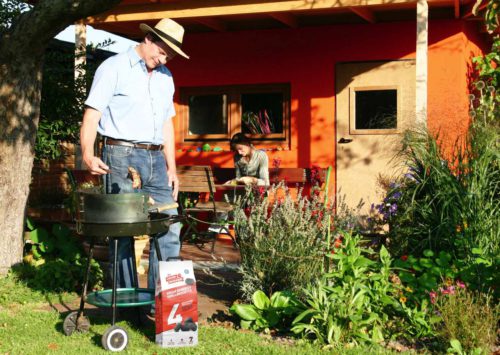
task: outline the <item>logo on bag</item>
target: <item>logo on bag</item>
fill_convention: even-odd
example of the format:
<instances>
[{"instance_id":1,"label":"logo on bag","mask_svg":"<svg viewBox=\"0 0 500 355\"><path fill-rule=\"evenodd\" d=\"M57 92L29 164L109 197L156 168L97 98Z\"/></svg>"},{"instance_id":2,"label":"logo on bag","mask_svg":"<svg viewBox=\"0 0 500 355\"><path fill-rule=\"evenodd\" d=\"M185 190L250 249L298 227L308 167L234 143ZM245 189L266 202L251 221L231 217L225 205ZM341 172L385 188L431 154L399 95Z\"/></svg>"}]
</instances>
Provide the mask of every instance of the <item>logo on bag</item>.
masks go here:
<instances>
[{"instance_id":1,"label":"logo on bag","mask_svg":"<svg viewBox=\"0 0 500 355\"><path fill-rule=\"evenodd\" d=\"M168 284L171 284L180 282L184 282L184 280L183 276L179 273L178 274L168 275L167 276L165 279Z\"/></svg>"}]
</instances>

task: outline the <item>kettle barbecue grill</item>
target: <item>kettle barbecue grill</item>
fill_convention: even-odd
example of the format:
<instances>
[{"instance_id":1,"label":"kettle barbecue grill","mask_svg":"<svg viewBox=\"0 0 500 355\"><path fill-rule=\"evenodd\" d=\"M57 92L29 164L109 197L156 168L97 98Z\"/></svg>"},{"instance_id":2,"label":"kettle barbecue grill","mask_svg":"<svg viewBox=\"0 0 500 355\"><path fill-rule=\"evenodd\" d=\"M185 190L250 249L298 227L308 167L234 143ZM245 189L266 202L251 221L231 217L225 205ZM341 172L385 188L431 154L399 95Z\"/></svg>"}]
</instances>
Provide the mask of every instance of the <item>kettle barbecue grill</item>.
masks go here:
<instances>
[{"instance_id":1,"label":"kettle barbecue grill","mask_svg":"<svg viewBox=\"0 0 500 355\"><path fill-rule=\"evenodd\" d=\"M102 336L102 345L106 350L119 351L125 349L128 343L128 333L122 328L116 325L116 307L136 307L150 305L155 302L155 289L139 288L135 262L133 262L134 288L117 288L117 251L119 238L137 235L150 235L150 242L154 243L158 260L163 261L157 238L157 234L167 232L172 224L182 221L183 217L176 215L168 215L160 211L177 207L177 204L164 205L157 207L148 205L149 196L142 193L104 194L88 192L79 192L78 197L78 205L76 223L76 232L89 240L90 246L79 309L67 315L63 323L63 331L68 336L76 332L87 332L90 327L90 321L83 314L85 302L98 307L112 307L112 323ZM87 290L94 244L97 238L110 237L114 247L114 255L112 277L112 288L93 292L87 294ZM136 259L133 245L131 244L132 260Z\"/></svg>"}]
</instances>

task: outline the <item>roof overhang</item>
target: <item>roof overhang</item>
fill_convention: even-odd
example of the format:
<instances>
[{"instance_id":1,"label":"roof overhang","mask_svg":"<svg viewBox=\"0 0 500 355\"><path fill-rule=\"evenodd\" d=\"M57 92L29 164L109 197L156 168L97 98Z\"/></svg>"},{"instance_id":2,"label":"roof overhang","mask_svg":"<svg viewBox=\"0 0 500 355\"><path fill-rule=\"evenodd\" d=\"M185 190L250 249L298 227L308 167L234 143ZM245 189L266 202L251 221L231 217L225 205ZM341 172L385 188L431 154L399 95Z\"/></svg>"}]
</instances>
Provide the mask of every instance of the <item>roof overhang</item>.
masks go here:
<instances>
[{"instance_id":1,"label":"roof overhang","mask_svg":"<svg viewBox=\"0 0 500 355\"><path fill-rule=\"evenodd\" d=\"M370 23L415 20L417 0L261 0L124 0L111 10L100 15L87 18L85 22L91 26L137 40L142 36L137 24L144 22L153 25L160 19L166 17L174 19L183 25L188 33L217 31L221 32L238 30L280 28L289 27L293 28L317 25L352 23ZM475 0L428 0L430 18L460 18L475 19L471 11Z\"/></svg>"}]
</instances>

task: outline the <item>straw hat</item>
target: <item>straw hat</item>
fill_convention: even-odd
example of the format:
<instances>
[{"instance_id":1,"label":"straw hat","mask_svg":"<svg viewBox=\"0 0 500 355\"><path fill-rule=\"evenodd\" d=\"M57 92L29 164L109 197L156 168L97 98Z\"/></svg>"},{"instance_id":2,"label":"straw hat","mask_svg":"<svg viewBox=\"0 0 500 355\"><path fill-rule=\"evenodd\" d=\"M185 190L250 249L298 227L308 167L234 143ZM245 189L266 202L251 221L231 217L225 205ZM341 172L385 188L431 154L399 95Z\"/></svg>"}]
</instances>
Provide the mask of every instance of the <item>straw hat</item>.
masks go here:
<instances>
[{"instance_id":1,"label":"straw hat","mask_svg":"<svg viewBox=\"0 0 500 355\"><path fill-rule=\"evenodd\" d=\"M154 28L151 27L144 23L140 24L140 29L146 34L152 32L164 41L167 45L185 58L189 59L189 56L184 53L181 49L182 42L184 33L184 28L180 25L171 19L165 18L158 22Z\"/></svg>"}]
</instances>

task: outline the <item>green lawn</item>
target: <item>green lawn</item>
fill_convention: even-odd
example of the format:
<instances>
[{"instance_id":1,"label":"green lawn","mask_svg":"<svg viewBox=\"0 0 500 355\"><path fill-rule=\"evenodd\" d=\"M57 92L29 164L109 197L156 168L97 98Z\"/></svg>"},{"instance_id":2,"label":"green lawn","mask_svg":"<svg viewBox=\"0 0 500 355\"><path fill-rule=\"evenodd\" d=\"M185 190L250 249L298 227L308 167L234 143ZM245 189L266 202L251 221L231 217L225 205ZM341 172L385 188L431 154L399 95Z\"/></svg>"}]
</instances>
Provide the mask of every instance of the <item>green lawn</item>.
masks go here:
<instances>
[{"instance_id":1,"label":"green lawn","mask_svg":"<svg viewBox=\"0 0 500 355\"><path fill-rule=\"evenodd\" d=\"M69 337L64 335L62 331L62 324L65 314L61 314L52 308L51 304L66 304L72 302L77 298L77 294L44 294L32 290L13 277L0 278L0 354L46 354L50 353L71 354L92 354L107 353L101 346L101 336L110 325L110 317L90 317L91 329L89 333L76 333ZM199 335L199 345L193 348L162 349L154 343L154 327L140 327L132 322L121 321L117 324L126 329L129 335L129 345L124 353L143 354L161 354L165 353L184 354L308 354L331 353L309 344L284 345L250 332L244 332L210 325L200 326ZM365 353L378 353L372 349L358 349L348 350L350 354Z\"/></svg>"}]
</instances>

